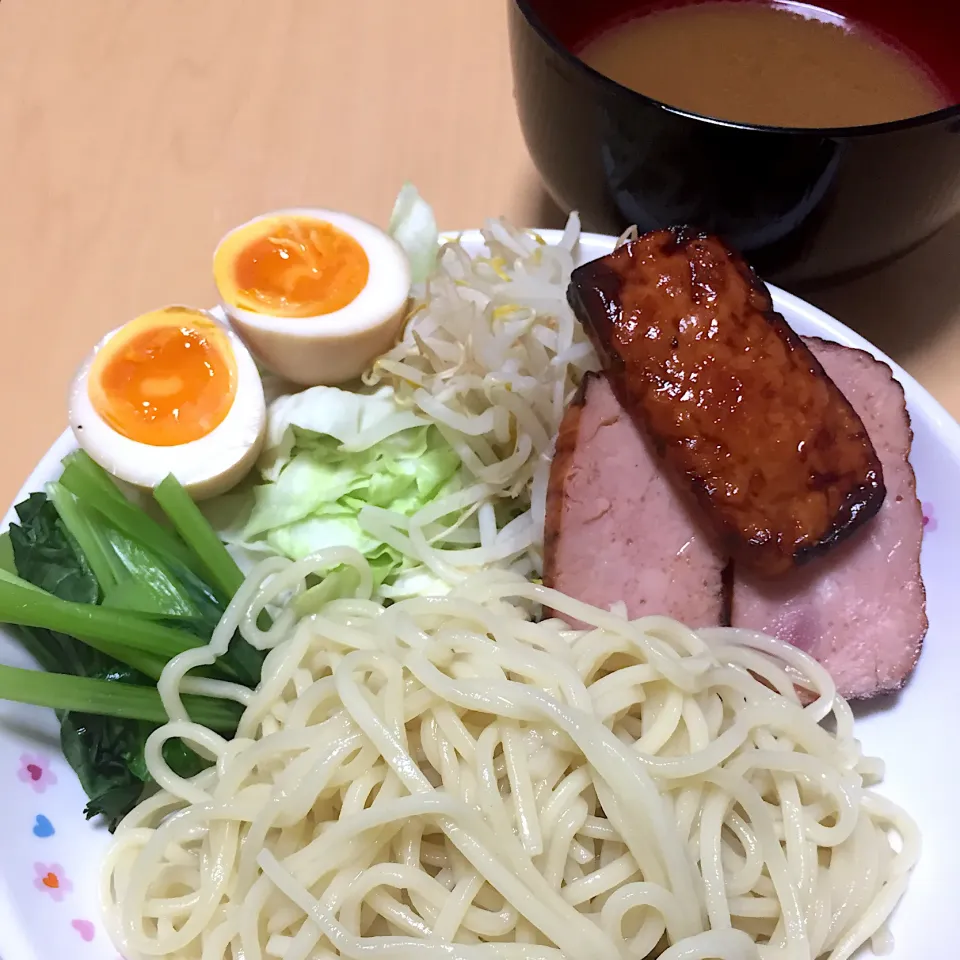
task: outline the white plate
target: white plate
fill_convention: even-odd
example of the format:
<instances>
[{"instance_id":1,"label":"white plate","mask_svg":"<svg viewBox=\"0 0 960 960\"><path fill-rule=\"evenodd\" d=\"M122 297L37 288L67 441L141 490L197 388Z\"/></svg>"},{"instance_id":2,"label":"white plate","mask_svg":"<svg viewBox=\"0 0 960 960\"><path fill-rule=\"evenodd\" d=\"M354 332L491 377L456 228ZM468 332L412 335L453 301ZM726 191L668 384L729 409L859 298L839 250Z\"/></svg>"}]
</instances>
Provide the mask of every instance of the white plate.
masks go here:
<instances>
[{"instance_id":1,"label":"white plate","mask_svg":"<svg viewBox=\"0 0 960 960\"><path fill-rule=\"evenodd\" d=\"M886 759L889 771L882 790L916 817L925 835L925 850L906 897L895 918L896 958L944 959L958 955L955 932L957 859L960 854L960 817L957 812L960 756L953 739L960 735L960 695L955 686L960 664L954 633L960 563L953 547L960 533L960 427L911 377L858 335L806 302L772 287L775 304L798 334L818 336L867 351L890 364L904 388L914 431L913 461L927 524L922 555L930 628L915 677L902 694L861 712L860 731L866 749ZM78 782L59 753L56 722L51 711L0 702L0 789L3 842L0 854L0 956L7 960L116 960L117 955L101 926L98 903L99 863L109 835L101 826L86 822L81 813L86 801ZM57 476L61 458L75 446L67 433L49 451L26 482L19 500ZM610 252L612 238L587 234L581 239L580 256L584 262ZM32 665L14 639L0 631L0 661L23 666ZM483 245L478 232L468 232L463 241L474 250ZM548 243L558 242L559 231L542 231ZM60 883L54 891L42 882Z\"/></svg>"}]
</instances>

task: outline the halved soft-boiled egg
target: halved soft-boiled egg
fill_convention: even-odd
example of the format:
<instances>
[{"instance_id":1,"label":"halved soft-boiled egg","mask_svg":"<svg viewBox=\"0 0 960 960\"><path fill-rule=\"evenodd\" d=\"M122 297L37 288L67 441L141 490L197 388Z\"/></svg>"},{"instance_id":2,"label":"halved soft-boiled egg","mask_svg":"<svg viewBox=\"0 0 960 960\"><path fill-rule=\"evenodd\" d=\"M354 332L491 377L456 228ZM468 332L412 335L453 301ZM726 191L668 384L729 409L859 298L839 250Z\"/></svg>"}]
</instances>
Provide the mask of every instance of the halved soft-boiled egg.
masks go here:
<instances>
[{"instance_id":1,"label":"halved soft-boiled egg","mask_svg":"<svg viewBox=\"0 0 960 960\"><path fill-rule=\"evenodd\" d=\"M395 342L405 317L411 285L411 271L407 255L397 242L377 227L347 214L330 210L298 208L262 215L229 232L219 245L214 256L214 275L224 310L239 333L261 363L280 376L300 385L335 385L356 378Z\"/></svg>"},{"instance_id":2,"label":"halved soft-boiled egg","mask_svg":"<svg viewBox=\"0 0 960 960\"><path fill-rule=\"evenodd\" d=\"M263 386L255 362L238 336L203 311L177 305L142 315L106 336L82 365L72 384L68 417L78 444L101 466L116 477L141 488L153 488L172 472L196 500L214 496L234 486L251 468L262 445L266 420Z\"/></svg>"}]
</instances>

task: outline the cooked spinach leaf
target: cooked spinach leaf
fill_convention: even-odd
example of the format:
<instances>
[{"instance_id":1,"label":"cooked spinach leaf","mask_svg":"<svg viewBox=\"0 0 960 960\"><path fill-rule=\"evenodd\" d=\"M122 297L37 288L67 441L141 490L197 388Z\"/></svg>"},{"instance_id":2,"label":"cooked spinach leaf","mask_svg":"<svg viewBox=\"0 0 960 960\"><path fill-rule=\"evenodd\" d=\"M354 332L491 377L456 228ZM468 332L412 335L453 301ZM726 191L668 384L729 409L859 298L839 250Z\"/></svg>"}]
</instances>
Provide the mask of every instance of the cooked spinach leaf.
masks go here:
<instances>
[{"instance_id":1,"label":"cooked spinach leaf","mask_svg":"<svg viewBox=\"0 0 960 960\"><path fill-rule=\"evenodd\" d=\"M88 799L84 812L88 819L100 814L104 817L111 832L140 799L147 785L152 782L144 759L144 749L147 738L156 726L150 723L67 712L61 719L61 747L65 757L76 772ZM207 765L204 761L180 741L172 740L165 744L164 757L174 771L182 777L192 777Z\"/></svg>"},{"instance_id":2,"label":"cooked spinach leaf","mask_svg":"<svg viewBox=\"0 0 960 960\"><path fill-rule=\"evenodd\" d=\"M15 507L20 524L11 524L9 532L17 571L20 577L62 599L85 603L97 603L99 598L99 585L84 556L77 548L64 527L56 510L44 493L34 493Z\"/></svg>"},{"instance_id":3,"label":"cooked spinach leaf","mask_svg":"<svg viewBox=\"0 0 960 960\"><path fill-rule=\"evenodd\" d=\"M89 798L85 812L88 817L103 815L111 831L139 800L150 780L144 759L144 743L157 724L127 719L71 712L58 712L61 728L61 749ZM47 496L38 492L16 507L19 524L11 525L9 536L17 572L21 578L60 599L96 605L102 596L96 577ZM21 628L20 637L25 647L48 673L65 673L141 686L153 686L153 680L70 636L48 630ZM169 741L164 756L179 775L192 776L206 764L180 741ZM209 600L201 587L190 592L204 600L204 609L168 598L174 609L195 615L199 631L208 630L212 617ZM146 566L151 562L145 550L113 531L103 541L123 545L121 563L134 555ZM146 589L156 596L158 583L169 594L174 583L161 569ZM175 612L169 608L155 611L161 615Z\"/></svg>"},{"instance_id":4,"label":"cooked spinach leaf","mask_svg":"<svg viewBox=\"0 0 960 960\"><path fill-rule=\"evenodd\" d=\"M10 524L9 535L15 567L20 577L59 598L84 603L97 603L99 594L98 584L83 556L75 547L59 518L56 510L43 493L35 493L14 508L21 524ZM21 640L28 651L46 671L84 676L104 676L110 667L109 658L72 637L49 630L21 628Z\"/></svg>"}]
</instances>

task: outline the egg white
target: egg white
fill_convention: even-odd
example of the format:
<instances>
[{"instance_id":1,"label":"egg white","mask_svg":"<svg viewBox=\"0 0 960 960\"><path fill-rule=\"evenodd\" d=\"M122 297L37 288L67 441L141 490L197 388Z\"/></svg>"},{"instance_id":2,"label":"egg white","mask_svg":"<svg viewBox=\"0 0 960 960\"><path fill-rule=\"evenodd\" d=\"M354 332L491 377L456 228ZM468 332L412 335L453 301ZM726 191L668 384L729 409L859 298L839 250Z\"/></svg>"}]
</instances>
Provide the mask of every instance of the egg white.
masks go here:
<instances>
[{"instance_id":1,"label":"egg white","mask_svg":"<svg viewBox=\"0 0 960 960\"><path fill-rule=\"evenodd\" d=\"M119 433L98 414L89 396L90 371L96 355L120 330L114 330L102 339L83 363L73 381L69 397L69 422L78 444L91 458L112 475L141 489L153 489L171 472L196 500L202 500L224 492L237 484L253 467L263 442L266 422L266 408L262 382L254 360L238 336L205 311L194 311L218 323L233 350L236 364L236 389L233 403L221 423L205 436L187 443L171 446L155 446L133 440Z\"/></svg>"},{"instance_id":2,"label":"egg white","mask_svg":"<svg viewBox=\"0 0 960 960\"><path fill-rule=\"evenodd\" d=\"M222 308L236 330L265 367L293 383L305 386L336 385L357 378L396 341L406 315L411 286L411 268L406 254L400 245L376 226L342 212L309 208L292 208L271 212L255 218L231 231L221 241L214 256L214 275L220 294ZM252 229L257 223L279 217L299 217L326 221L355 239L363 249L369 262L369 274L366 284L354 300L339 310L313 317L291 318L250 311L233 305L221 284L221 272L229 266L229 255L241 249L243 242L257 235Z\"/></svg>"}]
</instances>

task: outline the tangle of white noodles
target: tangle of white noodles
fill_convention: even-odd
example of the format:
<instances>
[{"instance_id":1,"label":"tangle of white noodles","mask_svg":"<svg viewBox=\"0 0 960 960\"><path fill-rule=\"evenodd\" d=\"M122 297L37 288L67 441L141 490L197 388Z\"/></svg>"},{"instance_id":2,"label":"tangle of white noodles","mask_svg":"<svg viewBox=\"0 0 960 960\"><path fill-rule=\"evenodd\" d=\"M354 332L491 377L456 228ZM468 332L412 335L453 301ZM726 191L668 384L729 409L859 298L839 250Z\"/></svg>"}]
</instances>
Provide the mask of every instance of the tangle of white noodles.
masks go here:
<instances>
[{"instance_id":1,"label":"tangle of white noodles","mask_svg":"<svg viewBox=\"0 0 960 960\"><path fill-rule=\"evenodd\" d=\"M821 667L796 648L761 635L728 629L693 631L660 616L630 622L503 572L478 575L444 597L407 600L385 608L370 600L370 574L361 555L339 548L298 563L270 559L252 575L230 606L209 647L174 658L159 685L172 722L149 737L147 763L160 788L121 823L105 865L101 893L115 945L129 960L170 956L185 960L316 960L322 958L589 960L659 956L665 960L844 960L871 937L884 944L885 922L902 894L919 853L919 835L908 815L869 789L880 765L861 756L850 711ZM269 650L258 690L250 697L232 742L188 720L179 698L185 673L224 651L237 626L253 645ZM298 621L288 605L307 577L347 562L363 575L356 598L333 601L317 614ZM178 778L162 760L161 746L179 736L216 762L189 782ZM561 620L531 621L532 604L542 604L593 628L571 632ZM288 606L267 632L256 626L262 608ZM805 706L795 692L796 678L815 698Z\"/></svg>"}]
</instances>

